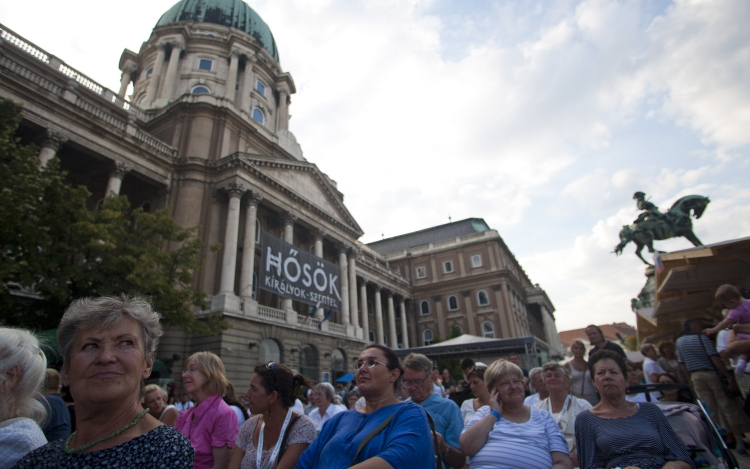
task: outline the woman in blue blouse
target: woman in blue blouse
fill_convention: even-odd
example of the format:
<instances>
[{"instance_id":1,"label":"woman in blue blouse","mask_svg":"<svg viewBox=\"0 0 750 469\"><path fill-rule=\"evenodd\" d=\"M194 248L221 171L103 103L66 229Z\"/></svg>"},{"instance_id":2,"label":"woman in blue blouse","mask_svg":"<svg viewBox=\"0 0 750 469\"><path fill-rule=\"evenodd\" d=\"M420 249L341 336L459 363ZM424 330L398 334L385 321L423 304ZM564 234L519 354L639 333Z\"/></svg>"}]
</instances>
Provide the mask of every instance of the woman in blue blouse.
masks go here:
<instances>
[{"instance_id":1,"label":"woman in blue blouse","mask_svg":"<svg viewBox=\"0 0 750 469\"><path fill-rule=\"evenodd\" d=\"M395 395L403 372L396 356L388 347L372 344L361 353L355 366L356 372L355 378L359 391L367 402L364 408L339 413L325 423L318 437L301 456L296 469L337 469L366 467L370 469L414 468L419 469L435 469L433 441L425 412L420 406L401 402ZM360 444L371 434L371 438L360 450Z\"/></svg>"},{"instance_id":2,"label":"woman in blue blouse","mask_svg":"<svg viewBox=\"0 0 750 469\"><path fill-rule=\"evenodd\" d=\"M594 384L601 397L601 401L595 407L578 414L575 424L578 458L581 469L590 469L620 467L637 467L641 469L688 469L694 467L688 452L673 430L659 408L650 402L627 402L625 393L628 385L626 364L618 354L607 350L601 350L591 356L588 364Z\"/></svg>"}]
</instances>

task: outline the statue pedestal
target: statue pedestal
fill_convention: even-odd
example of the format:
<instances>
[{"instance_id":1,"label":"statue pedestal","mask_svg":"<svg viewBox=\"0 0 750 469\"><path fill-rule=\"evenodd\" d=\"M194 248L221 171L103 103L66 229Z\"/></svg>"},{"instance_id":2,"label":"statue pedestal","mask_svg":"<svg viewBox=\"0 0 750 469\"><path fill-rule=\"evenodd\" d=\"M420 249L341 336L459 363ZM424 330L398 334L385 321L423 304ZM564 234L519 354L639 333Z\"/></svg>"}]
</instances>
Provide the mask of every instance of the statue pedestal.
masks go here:
<instances>
[{"instance_id":1,"label":"statue pedestal","mask_svg":"<svg viewBox=\"0 0 750 469\"><path fill-rule=\"evenodd\" d=\"M645 284L636 298L631 299L631 307L632 311L655 325L657 324L653 316L655 303L655 267L648 265L645 270L645 275L647 279Z\"/></svg>"}]
</instances>

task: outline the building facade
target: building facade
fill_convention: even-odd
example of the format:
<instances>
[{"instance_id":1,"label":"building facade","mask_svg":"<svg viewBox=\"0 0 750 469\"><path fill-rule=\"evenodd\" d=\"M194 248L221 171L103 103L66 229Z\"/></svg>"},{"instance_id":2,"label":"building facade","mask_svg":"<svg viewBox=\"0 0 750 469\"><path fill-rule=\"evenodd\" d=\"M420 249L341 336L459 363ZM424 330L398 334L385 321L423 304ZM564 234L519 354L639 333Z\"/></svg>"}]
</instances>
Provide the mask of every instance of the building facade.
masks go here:
<instances>
[{"instance_id":1,"label":"building facade","mask_svg":"<svg viewBox=\"0 0 750 469\"><path fill-rule=\"evenodd\" d=\"M231 382L248 383L254 364L271 360L282 362L315 379L333 379L347 372L367 341L407 348L420 341L422 322L415 322L416 300L436 296L428 285L399 273L382 252L358 241L363 232L344 204L344 197L333 180L305 157L289 127L291 97L296 91L292 76L282 69L272 32L247 4L233 0L180 1L160 18L151 35L138 52L124 50L119 65L123 77L118 92L110 90L0 24L0 96L23 105L23 119L19 133L24 141L38 144L40 165L58 157L73 183L86 185L93 194L91 209L111 193L127 195L132 205L147 210L169 207L173 218L184 227L200 226L199 236L205 241L205 266L194 274L194 287L208 293L211 312L221 312L232 327L213 337L193 337L173 328L167 329L156 358L174 364L172 376L178 378L181 360L197 350L211 350L223 359ZM329 321L322 321L324 311L258 288L262 230L341 268L341 306ZM496 322L498 336L507 332L504 323ZM213 253L207 247L221 242L221 250Z\"/></svg>"},{"instance_id":2,"label":"building facade","mask_svg":"<svg viewBox=\"0 0 750 469\"><path fill-rule=\"evenodd\" d=\"M547 343L550 357L561 357L563 350L554 321L554 307L544 290L537 284L533 284L496 230L491 230L483 219L471 218L371 243L370 247L385 258L390 268L405 277L412 286L415 307L409 341L416 346L429 346L437 339L447 339L452 331L490 339L503 339L533 336Z\"/></svg>"}]
</instances>

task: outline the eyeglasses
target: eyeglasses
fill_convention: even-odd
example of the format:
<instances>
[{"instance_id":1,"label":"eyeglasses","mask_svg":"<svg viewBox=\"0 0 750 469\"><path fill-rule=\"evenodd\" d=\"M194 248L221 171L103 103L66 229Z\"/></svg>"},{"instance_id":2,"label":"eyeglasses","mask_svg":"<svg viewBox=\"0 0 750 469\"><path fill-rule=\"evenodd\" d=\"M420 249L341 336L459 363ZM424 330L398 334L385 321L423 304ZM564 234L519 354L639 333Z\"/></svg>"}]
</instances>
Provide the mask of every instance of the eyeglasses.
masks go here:
<instances>
[{"instance_id":1,"label":"eyeglasses","mask_svg":"<svg viewBox=\"0 0 750 469\"><path fill-rule=\"evenodd\" d=\"M355 363L354 368L355 370L359 370L362 366L366 364L368 368L372 368L378 364L382 365L387 367L387 365L373 358L369 358L365 361L361 360L359 360Z\"/></svg>"},{"instance_id":2,"label":"eyeglasses","mask_svg":"<svg viewBox=\"0 0 750 469\"><path fill-rule=\"evenodd\" d=\"M416 380L404 380L403 382L403 386L406 390L412 387L418 388L424 383L425 379L420 379Z\"/></svg>"},{"instance_id":3,"label":"eyeglasses","mask_svg":"<svg viewBox=\"0 0 750 469\"><path fill-rule=\"evenodd\" d=\"M185 376L201 371L197 368L190 368L182 371L182 376Z\"/></svg>"}]
</instances>

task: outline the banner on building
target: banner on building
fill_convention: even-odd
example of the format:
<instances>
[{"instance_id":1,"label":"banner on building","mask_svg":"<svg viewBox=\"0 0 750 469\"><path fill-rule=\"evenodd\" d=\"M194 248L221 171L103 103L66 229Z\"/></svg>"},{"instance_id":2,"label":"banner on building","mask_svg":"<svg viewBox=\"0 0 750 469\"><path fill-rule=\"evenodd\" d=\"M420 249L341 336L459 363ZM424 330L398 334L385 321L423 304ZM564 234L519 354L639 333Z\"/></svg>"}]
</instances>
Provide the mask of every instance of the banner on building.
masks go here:
<instances>
[{"instance_id":1,"label":"banner on building","mask_svg":"<svg viewBox=\"0 0 750 469\"><path fill-rule=\"evenodd\" d=\"M283 297L327 309L340 310L341 294L340 268L336 265L302 250L275 237L264 231L261 236L262 251L259 282L257 287Z\"/></svg>"}]
</instances>

